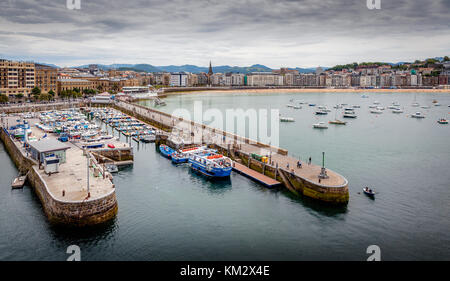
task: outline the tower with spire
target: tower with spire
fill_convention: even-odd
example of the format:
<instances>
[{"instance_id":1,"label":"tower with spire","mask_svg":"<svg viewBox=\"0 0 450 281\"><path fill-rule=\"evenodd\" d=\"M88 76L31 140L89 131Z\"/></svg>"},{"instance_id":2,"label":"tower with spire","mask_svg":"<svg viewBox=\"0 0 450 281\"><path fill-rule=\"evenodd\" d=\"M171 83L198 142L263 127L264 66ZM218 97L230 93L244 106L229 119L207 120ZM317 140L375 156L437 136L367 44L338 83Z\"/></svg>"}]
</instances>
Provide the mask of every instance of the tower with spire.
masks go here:
<instances>
[{"instance_id":1,"label":"tower with spire","mask_svg":"<svg viewBox=\"0 0 450 281\"><path fill-rule=\"evenodd\" d=\"M208 85L212 86L211 85L212 83L212 79L211 77L213 74L212 65L210 60L208 75Z\"/></svg>"}]
</instances>

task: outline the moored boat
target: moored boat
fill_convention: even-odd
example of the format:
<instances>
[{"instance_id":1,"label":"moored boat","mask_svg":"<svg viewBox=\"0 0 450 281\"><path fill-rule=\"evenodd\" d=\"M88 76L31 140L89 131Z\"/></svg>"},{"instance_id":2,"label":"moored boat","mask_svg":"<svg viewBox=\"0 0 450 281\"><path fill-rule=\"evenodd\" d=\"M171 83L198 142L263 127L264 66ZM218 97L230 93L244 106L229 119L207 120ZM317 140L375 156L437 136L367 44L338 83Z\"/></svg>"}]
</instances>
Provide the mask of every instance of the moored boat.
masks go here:
<instances>
[{"instance_id":1,"label":"moored boat","mask_svg":"<svg viewBox=\"0 0 450 281\"><path fill-rule=\"evenodd\" d=\"M320 123L313 124L313 128L320 129L328 129L328 126L323 122L318 122Z\"/></svg>"},{"instance_id":2,"label":"moored boat","mask_svg":"<svg viewBox=\"0 0 450 281\"><path fill-rule=\"evenodd\" d=\"M448 120L446 119L442 118L437 121L439 124L448 124Z\"/></svg>"},{"instance_id":3,"label":"moored boat","mask_svg":"<svg viewBox=\"0 0 450 281\"><path fill-rule=\"evenodd\" d=\"M202 174L211 178L226 178L230 176L232 170L231 163L231 159L220 154L218 154L209 151L205 151L201 153L196 153L190 154L188 162L191 168L196 171Z\"/></svg>"},{"instance_id":4,"label":"moored boat","mask_svg":"<svg viewBox=\"0 0 450 281\"><path fill-rule=\"evenodd\" d=\"M417 112L411 115L412 118L420 118L418 119L422 118L426 118L425 117L421 112Z\"/></svg>"},{"instance_id":5,"label":"moored boat","mask_svg":"<svg viewBox=\"0 0 450 281\"><path fill-rule=\"evenodd\" d=\"M336 119L337 120L332 120L327 123L331 124L342 125L346 125L347 122Z\"/></svg>"},{"instance_id":6,"label":"moored boat","mask_svg":"<svg viewBox=\"0 0 450 281\"><path fill-rule=\"evenodd\" d=\"M160 153L165 157L171 159L172 154L176 151L174 150L168 146L163 144L162 143L159 147Z\"/></svg>"}]
</instances>

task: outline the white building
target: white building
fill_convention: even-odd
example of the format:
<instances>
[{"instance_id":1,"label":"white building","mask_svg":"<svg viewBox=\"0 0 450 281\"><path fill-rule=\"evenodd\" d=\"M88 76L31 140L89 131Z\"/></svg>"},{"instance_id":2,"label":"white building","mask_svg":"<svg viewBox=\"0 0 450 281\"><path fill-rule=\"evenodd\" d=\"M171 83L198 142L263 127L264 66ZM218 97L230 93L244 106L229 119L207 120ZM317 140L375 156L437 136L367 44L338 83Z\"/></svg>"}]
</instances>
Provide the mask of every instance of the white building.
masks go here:
<instances>
[{"instance_id":1,"label":"white building","mask_svg":"<svg viewBox=\"0 0 450 281\"><path fill-rule=\"evenodd\" d=\"M188 77L187 73L181 72L177 73L171 73L170 76L170 86L181 87L186 87L188 83Z\"/></svg>"}]
</instances>

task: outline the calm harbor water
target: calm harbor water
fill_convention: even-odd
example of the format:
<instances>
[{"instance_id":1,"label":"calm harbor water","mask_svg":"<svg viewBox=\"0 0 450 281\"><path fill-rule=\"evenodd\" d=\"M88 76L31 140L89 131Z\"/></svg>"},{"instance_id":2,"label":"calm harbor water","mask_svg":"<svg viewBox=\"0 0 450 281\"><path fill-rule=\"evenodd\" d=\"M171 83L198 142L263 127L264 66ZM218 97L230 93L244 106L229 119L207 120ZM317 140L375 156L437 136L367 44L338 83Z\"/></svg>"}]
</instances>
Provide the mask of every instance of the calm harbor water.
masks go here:
<instances>
[{"instance_id":1,"label":"calm harbor water","mask_svg":"<svg viewBox=\"0 0 450 281\"><path fill-rule=\"evenodd\" d=\"M319 164L322 150L326 152L326 166L342 174L349 180L350 200L346 207L330 207L305 198L297 198L284 191L269 190L238 174L232 174L229 181L213 182L189 171L189 167L173 165L155 151L154 144L136 145L134 166L123 170L114 177L120 212L115 220L103 226L79 230L51 226L47 221L37 197L29 187L19 190L11 190L10 181L18 172L1 144L0 153L0 260L65 260L67 247L74 244L80 246L83 260L366 260L366 248L370 245L380 245L382 260L450 260L450 147L450 125L438 125L437 118L450 118L450 94L417 94L417 103L430 105L431 109L411 108L414 97L412 93L368 94L369 98L363 99L360 94L331 93L267 94L246 94L216 93L172 96L165 99L168 105L159 109L171 113L178 108L192 109L195 100L203 101L203 109L216 108L222 111L232 108L279 108L281 115L295 118L297 122L280 124L280 146L302 159L311 156L314 163ZM358 119L348 121L346 126L331 126L326 130L312 130L311 124L334 119L332 106L337 103L359 104ZM326 116L315 117L312 107L304 106L297 110L285 107L291 98L328 106L332 111ZM405 113L396 115L387 110L381 115L370 114L367 106L376 100L386 107L396 100L404 107ZM365 185L375 188L379 193L373 201L359 193ZM406 115L420 110L428 117L418 120ZM442 106L431 106L435 98Z\"/></svg>"}]
</instances>

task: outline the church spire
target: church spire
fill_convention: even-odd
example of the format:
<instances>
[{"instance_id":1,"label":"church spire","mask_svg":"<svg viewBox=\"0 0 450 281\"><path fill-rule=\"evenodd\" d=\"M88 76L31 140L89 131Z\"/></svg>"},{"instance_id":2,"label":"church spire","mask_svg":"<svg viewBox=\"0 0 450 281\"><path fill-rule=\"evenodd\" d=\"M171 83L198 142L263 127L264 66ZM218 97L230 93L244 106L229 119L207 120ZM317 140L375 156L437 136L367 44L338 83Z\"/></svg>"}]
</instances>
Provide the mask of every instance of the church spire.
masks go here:
<instances>
[{"instance_id":1,"label":"church spire","mask_svg":"<svg viewBox=\"0 0 450 281\"><path fill-rule=\"evenodd\" d=\"M208 75L212 75L213 73L212 69L211 60L210 63L209 68Z\"/></svg>"}]
</instances>

